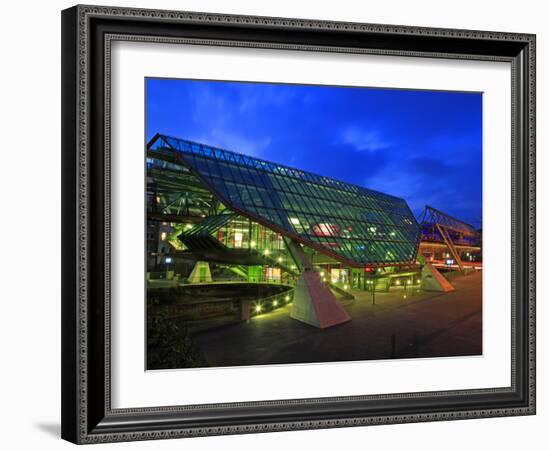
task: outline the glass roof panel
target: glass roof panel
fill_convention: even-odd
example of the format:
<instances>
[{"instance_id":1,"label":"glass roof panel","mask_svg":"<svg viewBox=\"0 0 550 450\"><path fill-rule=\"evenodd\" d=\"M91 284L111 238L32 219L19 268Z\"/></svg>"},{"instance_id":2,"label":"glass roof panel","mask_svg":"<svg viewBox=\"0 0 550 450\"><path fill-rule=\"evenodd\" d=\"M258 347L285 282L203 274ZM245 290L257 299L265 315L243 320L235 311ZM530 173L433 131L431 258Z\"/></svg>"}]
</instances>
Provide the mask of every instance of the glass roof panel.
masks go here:
<instances>
[{"instance_id":1,"label":"glass roof panel","mask_svg":"<svg viewBox=\"0 0 550 450\"><path fill-rule=\"evenodd\" d=\"M160 136L149 150L174 150L178 160L205 183L206 187L213 191L228 208L238 209L240 213L250 212L254 216L260 216L265 225L271 224L280 232L299 239L304 245L312 244L318 249L323 247L329 255L354 265L413 262L420 236L419 226L405 200L338 180L229 151L172 137Z\"/></svg>"}]
</instances>

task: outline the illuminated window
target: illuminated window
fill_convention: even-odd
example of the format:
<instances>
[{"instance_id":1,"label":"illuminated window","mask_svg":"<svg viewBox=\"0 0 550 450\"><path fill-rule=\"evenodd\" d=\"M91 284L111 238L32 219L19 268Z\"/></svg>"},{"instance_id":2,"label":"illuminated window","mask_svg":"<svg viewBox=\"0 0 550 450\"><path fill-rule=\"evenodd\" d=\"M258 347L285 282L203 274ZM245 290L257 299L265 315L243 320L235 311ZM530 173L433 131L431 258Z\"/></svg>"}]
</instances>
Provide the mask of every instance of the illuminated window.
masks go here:
<instances>
[{"instance_id":1,"label":"illuminated window","mask_svg":"<svg viewBox=\"0 0 550 450\"><path fill-rule=\"evenodd\" d=\"M225 245L256 247L261 253L266 249L277 253L285 248L281 236L298 237L307 248L314 245L329 256L346 264L362 266L374 263L413 262L420 235L419 227L405 200L344 182L206 145L197 145L184 140L161 135L150 150L177 151L181 166L197 172L204 188L231 210L240 212L240 226L229 233ZM255 222L259 218L265 225L252 224L254 230L248 235L248 223L242 229L242 215ZM206 221L212 225L212 235L224 225L207 217ZM188 233L200 232L201 224L197 224Z\"/></svg>"},{"instance_id":2,"label":"illuminated window","mask_svg":"<svg viewBox=\"0 0 550 450\"><path fill-rule=\"evenodd\" d=\"M334 283L338 283L340 280L340 269L331 268L331 282Z\"/></svg>"},{"instance_id":3,"label":"illuminated window","mask_svg":"<svg viewBox=\"0 0 550 450\"><path fill-rule=\"evenodd\" d=\"M281 278L281 270L280 268L270 267L266 267L265 270L265 277L267 281L275 281L280 282Z\"/></svg>"},{"instance_id":4,"label":"illuminated window","mask_svg":"<svg viewBox=\"0 0 550 450\"><path fill-rule=\"evenodd\" d=\"M235 232L234 237L234 248L242 248L243 234L239 232Z\"/></svg>"}]
</instances>

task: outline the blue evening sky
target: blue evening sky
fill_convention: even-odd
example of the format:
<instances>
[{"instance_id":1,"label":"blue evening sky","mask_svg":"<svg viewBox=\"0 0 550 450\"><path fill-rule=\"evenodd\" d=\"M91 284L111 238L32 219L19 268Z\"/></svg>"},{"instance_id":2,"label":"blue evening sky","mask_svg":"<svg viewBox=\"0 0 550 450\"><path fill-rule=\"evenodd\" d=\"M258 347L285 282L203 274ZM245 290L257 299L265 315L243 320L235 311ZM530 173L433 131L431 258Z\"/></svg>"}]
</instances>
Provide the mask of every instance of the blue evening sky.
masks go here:
<instances>
[{"instance_id":1,"label":"blue evening sky","mask_svg":"<svg viewBox=\"0 0 550 450\"><path fill-rule=\"evenodd\" d=\"M416 216L429 204L476 226L481 227L482 205L482 94L472 93L276 84L188 80L146 79L146 136L148 141L157 132L219 147L321 174L405 198Z\"/></svg>"}]
</instances>

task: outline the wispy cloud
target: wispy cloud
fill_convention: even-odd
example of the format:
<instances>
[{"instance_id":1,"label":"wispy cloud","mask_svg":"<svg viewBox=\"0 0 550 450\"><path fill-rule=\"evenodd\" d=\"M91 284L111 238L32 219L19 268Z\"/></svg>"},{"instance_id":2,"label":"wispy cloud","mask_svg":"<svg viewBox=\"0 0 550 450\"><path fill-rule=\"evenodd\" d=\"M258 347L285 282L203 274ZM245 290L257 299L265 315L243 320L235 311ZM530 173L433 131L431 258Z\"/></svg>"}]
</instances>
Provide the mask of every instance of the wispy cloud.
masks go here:
<instances>
[{"instance_id":1,"label":"wispy cloud","mask_svg":"<svg viewBox=\"0 0 550 450\"><path fill-rule=\"evenodd\" d=\"M383 171L364 180L364 185L372 189L393 194L406 200L414 214L418 217L426 205L432 206L474 224L479 224L481 219L481 211L479 207L481 202L478 184L482 180L474 176L468 176L469 183L465 183L464 172L460 166L449 165L429 158L419 158L415 157L408 160L404 160L401 165L392 167L390 171Z\"/></svg>"},{"instance_id":2,"label":"wispy cloud","mask_svg":"<svg viewBox=\"0 0 550 450\"><path fill-rule=\"evenodd\" d=\"M147 83L147 134L150 139L157 131L290 165L406 198L415 213L427 203L468 221L481 215L482 98L477 94L375 89L366 89L260 83L149 79Z\"/></svg>"},{"instance_id":3,"label":"wispy cloud","mask_svg":"<svg viewBox=\"0 0 550 450\"><path fill-rule=\"evenodd\" d=\"M391 147L391 143L382 137L380 132L353 126L355 127L346 127L342 132L340 137L343 143L350 145L356 149L356 151L375 151Z\"/></svg>"},{"instance_id":4,"label":"wispy cloud","mask_svg":"<svg viewBox=\"0 0 550 450\"><path fill-rule=\"evenodd\" d=\"M207 144L213 146L257 157L263 157L264 152L271 144L271 136L255 137L249 137L242 135L237 132L232 132L225 128L212 128L206 133L189 137L190 140Z\"/></svg>"},{"instance_id":5,"label":"wispy cloud","mask_svg":"<svg viewBox=\"0 0 550 450\"><path fill-rule=\"evenodd\" d=\"M239 91L238 102L238 111L241 113L247 113L266 112L267 108L274 108L278 109L288 107L290 107L292 103L296 101L297 93L290 87L283 85L270 85L266 86L261 84L248 84L245 90Z\"/></svg>"}]
</instances>

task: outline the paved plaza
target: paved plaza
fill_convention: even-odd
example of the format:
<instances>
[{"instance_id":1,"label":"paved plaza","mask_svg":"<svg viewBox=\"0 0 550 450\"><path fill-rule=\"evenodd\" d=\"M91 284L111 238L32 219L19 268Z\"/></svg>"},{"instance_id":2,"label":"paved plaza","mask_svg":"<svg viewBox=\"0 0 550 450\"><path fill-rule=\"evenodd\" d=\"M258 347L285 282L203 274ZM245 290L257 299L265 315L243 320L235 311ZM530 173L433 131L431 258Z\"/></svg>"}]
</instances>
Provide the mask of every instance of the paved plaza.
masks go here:
<instances>
[{"instance_id":1,"label":"paved plaza","mask_svg":"<svg viewBox=\"0 0 550 450\"><path fill-rule=\"evenodd\" d=\"M199 333L194 336L195 344L208 366L233 366L263 364L299 363L405 358L482 355L482 271L471 274L453 278L452 283L456 291L449 293L425 292L418 290L405 292L404 287L393 287L389 293L376 293L374 306L370 293L358 291L353 292L357 299L343 302L352 321L335 327L321 330L289 318L290 305L267 314L254 317L249 321Z\"/></svg>"}]
</instances>

